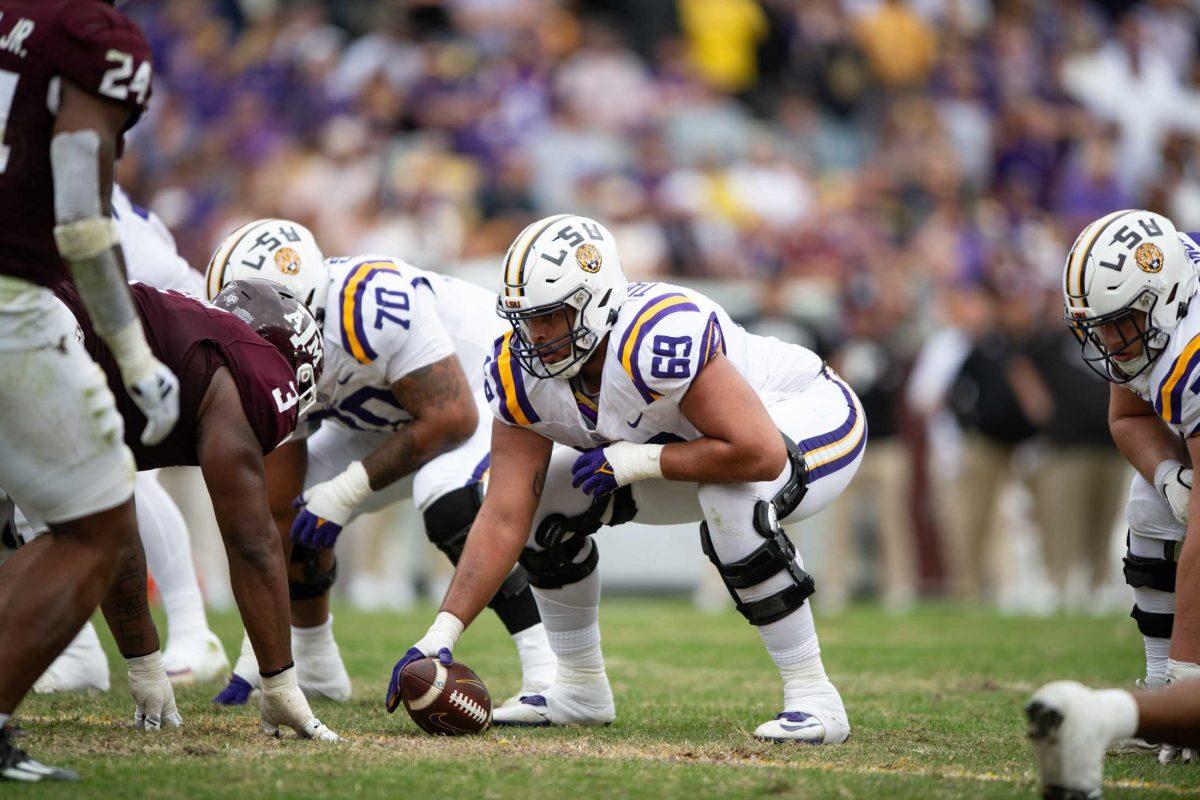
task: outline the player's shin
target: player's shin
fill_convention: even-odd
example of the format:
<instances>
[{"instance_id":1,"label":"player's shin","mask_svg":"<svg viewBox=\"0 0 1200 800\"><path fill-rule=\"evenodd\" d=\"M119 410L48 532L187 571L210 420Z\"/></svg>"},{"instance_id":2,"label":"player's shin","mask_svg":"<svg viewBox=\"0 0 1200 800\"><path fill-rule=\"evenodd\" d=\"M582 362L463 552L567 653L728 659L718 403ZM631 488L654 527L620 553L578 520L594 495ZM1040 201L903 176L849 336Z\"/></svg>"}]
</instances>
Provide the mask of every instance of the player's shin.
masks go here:
<instances>
[{"instance_id":1,"label":"player's shin","mask_svg":"<svg viewBox=\"0 0 1200 800\"><path fill-rule=\"evenodd\" d=\"M808 599L814 593L814 585L792 543L781 528L773 502L759 500L743 485L703 485L699 495L707 522L701 524L701 545L734 598L738 611L757 628L773 660L779 668L784 685L784 711L757 728L754 735L768 740L834 744L843 742L849 736L849 722L840 696L824 672Z\"/></svg>"},{"instance_id":2,"label":"player's shin","mask_svg":"<svg viewBox=\"0 0 1200 800\"><path fill-rule=\"evenodd\" d=\"M598 615L600 592L599 574L595 571L598 555L595 543L589 536L569 539L570 544L536 552L526 551L521 560L529 576L550 647L557 659L557 669L553 685L541 693L522 697L518 706L497 709L493 715L497 725L606 724L615 719L615 709L602 655Z\"/></svg>"}]
</instances>

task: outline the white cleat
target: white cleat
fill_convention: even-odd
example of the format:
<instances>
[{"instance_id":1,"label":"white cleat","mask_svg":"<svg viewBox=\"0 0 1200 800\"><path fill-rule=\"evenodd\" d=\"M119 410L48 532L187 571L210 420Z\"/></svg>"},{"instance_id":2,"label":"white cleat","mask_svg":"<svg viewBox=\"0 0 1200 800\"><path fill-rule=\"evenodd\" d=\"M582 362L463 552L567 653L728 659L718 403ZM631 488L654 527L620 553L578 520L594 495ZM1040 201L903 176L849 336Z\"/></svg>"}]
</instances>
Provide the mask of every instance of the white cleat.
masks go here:
<instances>
[{"instance_id":1,"label":"white cleat","mask_svg":"<svg viewBox=\"0 0 1200 800\"><path fill-rule=\"evenodd\" d=\"M493 711L493 724L499 726L536 727L561 726L599 726L611 724L615 719L615 708L610 687L606 675L597 680L590 680L586 686L578 684L557 684L538 694L521 696L516 704L502 706Z\"/></svg>"},{"instance_id":2,"label":"white cleat","mask_svg":"<svg viewBox=\"0 0 1200 800\"><path fill-rule=\"evenodd\" d=\"M528 681L523 683L518 693L504 700L498 707L501 709L513 708L519 705L522 698L531 696L544 694L552 685L551 681Z\"/></svg>"},{"instance_id":3,"label":"white cleat","mask_svg":"<svg viewBox=\"0 0 1200 800\"><path fill-rule=\"evenodd\" d=\"M315 653L295 651L295 659L299 686L308 699L323 698L339 702L346 702L351 699L352 691L351 682L336 644L333 649Z\"/></svg>"},{"instance_id":4,"label":"white cleat","mask_svg":"<svg viewBox=\"0 0 1200 800\"><path fill-rule=\"evenodd\" d=\"M207 631L196 638L169 642L163 657L164 666L169 680L175 686L213 682L224 677L230 670L230 663L221 642L212 631Z\"/></svg>"},{"instance_id":5,"label":"white cleat","mask_svg":"<svg viewBox=\"0 0 1200 800\"><path fill-rule=\"evenodd\" d=\"M776 742L795 742L805 744L841 744L849 738L850 727L846 710L839 694L831 682L823 681L823 685L814 687L815 691L795 702L796 709L782 712L773 719L758 726L753 734L756 738Z\"/></svg>"},{"instance_id":6,"label":"white cleat","mask_svg":"<svg viewBox=\"0 0 1200 800\"><path fill-rule=\"evenodd\" d=\"M1037 691L1024 709L1029 725L1028 734L1033 743L1039 769L1043 800L1097 800L1101 795L1103 765L1106 749L1117 738L1114 734L1119 714L1133 714L1136 720L1136 708L1131 712L1127 707L1133 703L1132 697L1126 693L1092 690L1074 681L1059 681L1048 684ZM1126 700L1117 699L1123 693Z\"/></svg>"},{"instance_id":7,"label":"white cleat","mask_svg":"<svg viewBox=\"0 0 1200 800\"><path fill-rule=\"evenodd\" d=\"M35 693L42 694L69 692L107 692L111 686L107 658L93 626L89 620L68 646L37 680L32 688Z\"/></svg>"}]
</instances>

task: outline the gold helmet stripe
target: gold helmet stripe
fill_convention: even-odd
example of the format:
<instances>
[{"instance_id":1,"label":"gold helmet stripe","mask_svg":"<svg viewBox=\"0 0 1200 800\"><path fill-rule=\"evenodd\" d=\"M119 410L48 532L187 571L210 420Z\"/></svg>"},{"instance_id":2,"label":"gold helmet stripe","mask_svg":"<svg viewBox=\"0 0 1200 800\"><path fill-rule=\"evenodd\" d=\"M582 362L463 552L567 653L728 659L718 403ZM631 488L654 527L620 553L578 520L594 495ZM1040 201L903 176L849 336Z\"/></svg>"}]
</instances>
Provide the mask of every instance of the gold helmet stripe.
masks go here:
<instances>
[{"instance_id":1,"label":"gold helmet stripe","mask_svg":"<svg viewBox=\"0 0 1200 800\"><path fill-rule=\"evenodd\" d=\"M261 224L272 221L268 219L259 219L245 224L226 237L224 244L219 247L207 269L207 283L206 287L208 295L207 300L212 301L220 291L224 288L225 282L224 278L230 256L237 247L253 228ZM214 276L216 281L214 286Z\"/></svg>"},{"instance_id":2,"label":"gold helmet stripe","mask_svg":"<svg viewBox=\"0 0 1200 800\"><path fill-rule=\"evenodd\" d=\"M1083 305L1087 305L1084 281L1086 270L1086 262L1093 248L1101 233L1113 222L1120 217L1131 212L1127 210L1113 212L1094 223L1095 229L1085 247L1079 247L1072 255L1071 262L1068 266L1068 281L1073 273L1075 275L1076 291L1069 291L1069 295L1083 299Z\"/></svg>"},{"instance_id":3,"label":"gold helmet stripe","mask_svg":"<svg viewBox=\"0 0 1200 800\"><path fill-rule=\"evenodd\" d=\"M520 259L514 258L518 248L516 242L509 254L509 262L506 267L506 283L517 290L518 296L524 296L524 270L531 248L538 238L550 227L556 223L573 216L572 214L559 214L545 220L545 224L541 226L527 238L521 252ZM511 279L512 269L515 263L516 269L515 281ZM530 231L533 227L532 225L526 231Z\"/></svg>"}]
</instances>

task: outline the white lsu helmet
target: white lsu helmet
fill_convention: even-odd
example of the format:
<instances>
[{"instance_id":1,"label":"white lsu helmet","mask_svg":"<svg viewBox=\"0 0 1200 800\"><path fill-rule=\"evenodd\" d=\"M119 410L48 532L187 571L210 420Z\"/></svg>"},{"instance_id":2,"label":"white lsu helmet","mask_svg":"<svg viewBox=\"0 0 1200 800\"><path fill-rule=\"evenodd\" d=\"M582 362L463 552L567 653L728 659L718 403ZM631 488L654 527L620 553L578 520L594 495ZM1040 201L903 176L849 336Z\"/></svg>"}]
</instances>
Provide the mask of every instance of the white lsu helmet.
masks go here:
<instances>
[{"instance_id":1,"label":"white lsu helmet","mask_svg":"<svg viewBox=\"0 0 1200 800\"><path fill-rule=\"evenodd\" d=\"M1171 221L1161 215L1146 210L1123 210L1106 215L1087 226L1075 241L1064 268L1065 319L1081 343L1084 361L1096 372L1114 383L1126 383L1147 369L1165 349L1175 329L1185 313L1197 287L1196 266L1186 250L1186 243ZM1097 330L1103 324L1131 319L1135 333L1133 338L1126 337L1120 349L1109 352ZM1143 351L1135 358L1120 361L1113 358L1141 340ZM1133 311L1146 313L1146 325L1139 325Z\"/></svg>"},{"instance_id":2,"label":"white lsu helmet","mask_svg":"<svg viewBox=\"0 0 1200 800\"><path fill-rule=\"evenodd\" d=\"M619 310L625 299L628 282L622 270L614 238L609 230L593 219L573 214L558 214L538 221L526 227L511 245L503 261L503 288L497 300L497 313L512 324L514 332L510 347L522 368L534 377L567 379L575 375L614 325ZM575 319L570 331L562 337L535 347L528 333L527 320L556 312L567 308L575 309ZM541 354L553 352L569 342L572 347L572 356L550 364L542 361Z\"/></svg>"},{"instance_id":3,"label":"white lsu helmet","mask_svg":"<svg viewBox=\"0 0 1200 800\"><path fill-rule=\"evenodd\" d=\"M301 299L319 321L322 317L329 276L324 257L312 233L304 226L292 221L279 219L259 219L241 226L225 238L215 251L206 269L205 280L206 297L211 302L230 281L252 278L266 279L283 285L296 297Z\"/></svg>"}]
</instances>

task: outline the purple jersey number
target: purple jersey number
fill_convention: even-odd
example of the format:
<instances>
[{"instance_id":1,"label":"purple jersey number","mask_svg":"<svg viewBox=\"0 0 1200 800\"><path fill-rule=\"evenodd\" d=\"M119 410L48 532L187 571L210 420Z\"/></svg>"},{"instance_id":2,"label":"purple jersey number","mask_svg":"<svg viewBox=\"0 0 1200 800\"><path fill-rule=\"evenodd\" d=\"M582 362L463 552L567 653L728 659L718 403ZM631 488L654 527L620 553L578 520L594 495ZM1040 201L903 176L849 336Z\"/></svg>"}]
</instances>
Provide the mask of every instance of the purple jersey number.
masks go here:
<instances>
[{"instance_id":1,"label":"purple jersey number","mask_svg":"<svg viewBox=\"0 0 1200 800\"><path fill-rule=\"evenodd\" d=\"M659 335L654 337L652 350L654 355L651 365L651 374L655 377L665 379L685 379L690 377L691 371L689 358L692 347L692 337L682 336Z\"/></svg>"}]
</instances>

